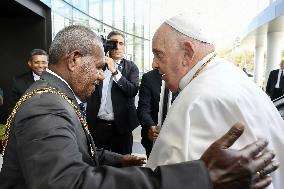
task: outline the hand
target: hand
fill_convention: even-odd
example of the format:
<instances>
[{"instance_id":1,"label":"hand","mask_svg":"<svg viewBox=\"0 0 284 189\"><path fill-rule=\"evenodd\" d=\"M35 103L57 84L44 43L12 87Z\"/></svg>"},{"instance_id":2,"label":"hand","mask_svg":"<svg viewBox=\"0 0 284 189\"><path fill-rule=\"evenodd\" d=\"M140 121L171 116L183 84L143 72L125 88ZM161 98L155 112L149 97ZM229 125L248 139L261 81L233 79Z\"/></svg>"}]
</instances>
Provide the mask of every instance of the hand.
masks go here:
<instances>
[{"instance_id":1,"label":"hand","mask_svg":"<svg viewBox=\"0 0 284 189\"><path fill-rule=\"evenodd\" d=\"M105 58L105 62L107 65L109 70L113 73L116 71L115 64L114 60L111 58L106 56Z\"/></svg>"},{"instance_id":2,"label":"hand","mask_svg":"<svg viewBox=\"0 0 284 189\"><path fill-rule=\"evenodd\" d=\"M157 127L155 126L151 126L148 130L148 136L149 140L153 141L154 143L157 138L159 134L159 131Z\"/></svg>"},{"instance_id":3,"label":"hand","mask_svg":"<svg viewBox=\"0 0 284 189\"><path fill-rule=\"evenodd\" d=\"M258 140L252 144L248 145L242 149L238 150L228 149L240 137L244 130L244 124L236 123L225 135L213 143L204 153L201 158L205 163L209 171L210 176L214 186L214 189L225 189L223 188L238 189L240 188L245 189L251 188L255 189L259 189L263 188L267 186L272 182L271 178L268 174L274 171L279 167L279 163L272 161L275 155L272 151L264 150L268 143L267 141L263 140ZM260 176L259 171L261 174Z\"/></svg>"},{"instance_id":4,"label":"hand","mask_svg":"<svg viewBox=\"0 0 284 189\"><path fill-rule=\"evenodd\" d=\"M138 166L141 166L147 162L145 162L146 158L142 157L138 157L133 155L126 154L128 155L123 155L122 162L121 161L122 167Z\"/></svg>"}]
</instances>

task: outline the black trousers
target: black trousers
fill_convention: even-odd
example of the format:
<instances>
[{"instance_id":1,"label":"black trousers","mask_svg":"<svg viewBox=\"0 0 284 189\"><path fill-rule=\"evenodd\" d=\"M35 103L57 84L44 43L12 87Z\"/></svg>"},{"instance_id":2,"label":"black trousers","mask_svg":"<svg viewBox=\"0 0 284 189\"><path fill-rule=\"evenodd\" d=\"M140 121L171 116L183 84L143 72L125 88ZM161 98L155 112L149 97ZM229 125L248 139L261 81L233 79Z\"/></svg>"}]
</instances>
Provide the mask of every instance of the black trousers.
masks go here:
<instances>
[{"instance_id":1,"label":"black trousers","mask_svg":"<svg viewBox=\"0 0 284 189\"><path fill-rule=\"evenodd\" d=\"M101 119L97 119L93 134L93 136L96 147L101 148L124 155L127 154L132 154L133 138L132 132L128 133L125 133L121 134L117 132L116 126L114 121L106 121Z\"/></svg>"}]
</instances>

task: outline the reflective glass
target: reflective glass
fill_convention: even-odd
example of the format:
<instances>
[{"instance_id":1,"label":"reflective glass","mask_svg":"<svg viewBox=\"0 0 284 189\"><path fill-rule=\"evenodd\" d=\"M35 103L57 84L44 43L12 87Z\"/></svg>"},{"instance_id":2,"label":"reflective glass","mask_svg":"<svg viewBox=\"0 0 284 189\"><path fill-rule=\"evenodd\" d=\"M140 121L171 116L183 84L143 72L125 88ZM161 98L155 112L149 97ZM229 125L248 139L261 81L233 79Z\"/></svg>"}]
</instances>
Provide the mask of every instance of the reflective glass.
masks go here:
<instances>
[{"instance_id":1,"label":"reflective glass","mask_svg":"<svg viewBox=\"0 0 284 189\"><path fill-rule=\"evenodd\" d=\"M103 3L103 22L109 25L112 25L113 14L112 10L113 12L113 0L104 0Z\"/></svg>"},{"instance_id":2,"label":"reflective glass","mask_svg":"<svg viewBox=\"0 0 284 189\"><path fill-rule=\"evenodd\" d=\"M144 16L143 14L144 10L144 1L134 1L134 30L133 34L138 36L143 37L144 33L143 30L144 18L143 20Z\"/></svg>"},{"instance_id":3,"label":"reflective glass","mask_svg":"<svg viewBox=\"0 0 284 189\"><path fill-rule=\"evenodd\" d=\"M134 17L134 4L133 0L127 0L125 4L125 31L129 33L133 33Z\"/></svg>"},{"instance_id":4,"label":"reflective glass","mask_svg":"<svg viewBox=\"0 0 284 189\"><path fill-rule=\"evenodd\" d=\"M124 29L124 19L123 14L124 14L123 10L124 4L123 5L124 1L125 0L115 0L114 3L114 27L119 29L122 30Z\"/></svg>"},{"instance_id":5,"label":"reflective glass","mask_svg":"<svg viewBox=\"0 0 284 189\"><path fill-rule=\"evenodd\" d=\"M72 2L73 6L82 11L83 11L83 12L88 14L89 8L88 9L89 1L87 0L72 0Z\"/></svg>"},{"instance_id":6,"label":"reflective glass","mask_svg":"<svg viewBox=\"0 0 284 189\"><path fill-rule=\"evenodd\" d=\"M89 26L89 17L81 12L75 9L73 9L73 24L80 24L85 26Z\"/></svg>"},{"instance_id":7,"label":"reflective glass","mask_svg":"<svg viewBox=\"0 0 284 189\"><path fill-rule=\"evenodd\" d=\"M60 15L55 12L52 12L52 38L54 38L57 33L62 29L67 26L71 25L72 21L67 18L64 17Z\"/></svg>"},{"instance_id":8,"label":"reflective glass","mask_svg":"<svg viewBox=\"0 0 284 189\"><path fill-rule=\"evenodd\" d=\"M103 1L99 0L89 0L89 15L92 16L92 17L97 19L100 20L100 3Z\"/></svg>"},{"instance_id":9,"label":"reflective glass","mask_svg":"<svg viewBox=\"0 0 284 189\"><path fill-rule=\"evenodd\" d=\"M133 40L133 36L131 35L125 35L126 42L125 57L126 59L134 61L132 60L134 60L134 56L135 56L133 53L133 45L134 41Z\"/></svg>"},{"instance_id":10,"label":"reflective glass","mask_svg":"<svg viewBox=\"0 0 284 189\"><path fill-rule=\"evenodd\" d=\"M41 0L41 2L42 2L49 6L50 8L51 6L51 0Z\"/></svg>"},{"instance_id":11,"label":"reflective glass","mask_svg":"<svg viewBox=\"0 0 284 189\"><path fill-rule=\"evenodd\" d=\"M70 5L66 3L61 0L53 0L52 7L52 11L53 11L60 15L64 17L72 20L72 6L70 6Z\"/></svg>"}]
</instances>

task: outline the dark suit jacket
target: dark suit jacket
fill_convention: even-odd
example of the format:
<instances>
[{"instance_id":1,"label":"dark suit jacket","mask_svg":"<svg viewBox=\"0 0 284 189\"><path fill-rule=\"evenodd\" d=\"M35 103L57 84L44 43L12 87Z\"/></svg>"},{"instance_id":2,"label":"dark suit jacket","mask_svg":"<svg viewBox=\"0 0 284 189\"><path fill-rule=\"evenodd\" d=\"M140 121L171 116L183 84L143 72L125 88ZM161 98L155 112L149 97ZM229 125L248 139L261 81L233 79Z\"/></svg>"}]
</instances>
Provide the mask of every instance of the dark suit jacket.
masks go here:
<instances>
[{"instance_id":1,"label":"dark suit jacket","mask_svg":"<svg viewBox=\"0 0 284 189\"><path fill-rule=\"evenodd\" d=\"M28 88L34 83L34 79L33 76L32 71L30 71L13 78L12 91L12 100L10 104L10 107L13 108L16 103Z\"/></svg>"},{"instance_id":2,"label":"dark suit jacket","mask_svg":"<svg viewBox=\"0 0 284 189\"><path fill-rule=\"evenodd\" d=\"M142 140L141 141L142 145L146 148L152 148L152 141L149 140L147 136L148 129L152 126L158 125L157 124L158 120L159 102L160 97L161 79L161 75L160 75L158 70L153 70L144 74L142 77L141 83L139 91L139 98L137 112L138 117L142 128L141 133Z\"/></svg>"},{"instance_id":3,"label":"dark suit jacket","mask_svg":"<svg viewBox=\"0 0 284 189\"><path fill-rule=\"evenodd\" d=\"M278 77L279 69L275 70L274 70L270 72L266 87L266 93L271 97L273 97L275 93L275 86L277 82ZM281 87L281 86L278 86L283 89L281 90L284 90L284 86Z\"/></svg>"},{"instance_id":4,"label":"dark suit jacket","mask_svg":"<svg viewBox=\"0 0 284 189\"><path fill-rule=\"evenodd\" d=\"M284 120L284 96L282 96L282 97L274 101L273 102L276 107L278 110L283 120Z\"/></svg>"},{"instance_id":5,"label":"dark suit jacket","mask_svg":"<svg viewBox=\"0 0 284 189\"><path fill-rule=\"evenodd\" d=\"M132 189L158 188L167 189L177 188L206 189L212 189L209 175L202 161L197 161L173 165L158 167L155 173L147 168L132 167L120 169L107 166L97 166L88 153L88 141L81 124L73 108L61 97L57 95L48 93L34 95L26 102L21 105L14 120L13 125L10 130L8 145L5 154L2 169L0 173L0 189L55 189L61 188L84 189L115 189L119 188ZM56 77L48 73L44 73L41 80L34 83L28 91L36 88L40 88L49 86L54 87L63 92L76 104L77 103L73 94L66 84ZM116 165L122 156L109 152L106 152L99 157L100 163L110 165Z\"/></svg>"},{"instance_id":6,"label":"dark suit jacket","mask_svg":"<svg viewBox=\"0 0 284 189\"><path fill-rule=\"evenodd\" d=\"M121 60L120 67L122 68L121 72L122 76L118 82L113 82L111 91L111 95L114 115L115 123L118 132L122 134L122 133L126 133L130 132L138 126L139 124L136 112L136 108L134 102L136 94L137 95L139 88L139 71L136 65L131 61L124 59ZM96 118L100 107L102 95L102 81L100 84L92 95L87 104L87 119L91 132L95 126L96 122Z\"/></svg>"},{"instance_id":7,"label":"dark suit jacket","mask_svg":"<svg viewBox=\"0 0 284 189\"><path fill-rule=\"evenodd\" d=\"M148 131L151 126L156 126L158 122L159 103L160 99L161 85L162 84L161 75L157 69L154 69L144 74L142 77L141 83L139 91L139 98L137 112L138 117L142 128L141 132L141 136L142 138L141 143L144 147L146 150L147 155L149 155L152 148L153 142L148 139ZM164 98L164 102L163 119L164 119L166 115L166 106L167 100L166 102ZM168 93L165 93L166 98Z\"/></svg>"}]
</instances>

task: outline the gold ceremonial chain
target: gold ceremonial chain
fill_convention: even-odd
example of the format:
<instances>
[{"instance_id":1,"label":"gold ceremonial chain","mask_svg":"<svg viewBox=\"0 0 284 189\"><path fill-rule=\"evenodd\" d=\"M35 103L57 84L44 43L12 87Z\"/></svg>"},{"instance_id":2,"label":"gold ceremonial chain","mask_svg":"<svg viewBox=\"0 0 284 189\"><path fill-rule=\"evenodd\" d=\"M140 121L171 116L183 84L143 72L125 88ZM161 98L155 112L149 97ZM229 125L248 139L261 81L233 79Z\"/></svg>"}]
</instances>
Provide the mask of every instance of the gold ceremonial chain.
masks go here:
<instances>
[{"instance_id":1,"label":"gold ceremonial chain","mask_svg":"<svg viewBox=\"0 0 284 189\"><path fill-rule=\"evenodd\" d=\"M206 62L201 65L201 66L195 73L191 79L188 83L189 83L199 75L200 73L211 60L216 57L216 54L213 55L213 56L209 58Z\"/></svg>"},{"instance_id":2,"label":"gold ceremonial chain","mask_svg":"<svg viewBox=\"0 0 284 189\"><path fill-rule=\"evenodd\" d=\"M6 125L4 136L2 143L3 147L2 155L4 156L5 150L8 143L8 139L10 131L10 128L12 124L12 122L16 114L19 109L20 105L29 99L34 95L37 94L48 93L55 94L60 96L64 99L72 106L78 117L83 127L83 129L86 133L88 136L87 135L87 140L89 140L88 138L90 134L87 123L85 119L82 115L79 109L67 96L67 95L60 91L54 88L48 87L45 88L35 89L32 91L22 96L20 99L16 104L8 118L5 127ZM93 147L91 143L89 143L91 152L91 156L94 157L95 153L95 149Z\"/></svg>"}]
</instances>

